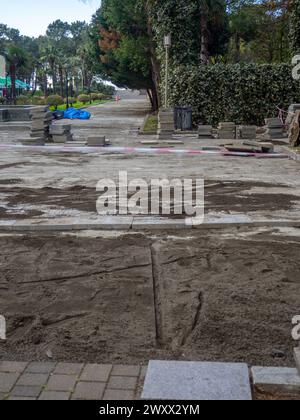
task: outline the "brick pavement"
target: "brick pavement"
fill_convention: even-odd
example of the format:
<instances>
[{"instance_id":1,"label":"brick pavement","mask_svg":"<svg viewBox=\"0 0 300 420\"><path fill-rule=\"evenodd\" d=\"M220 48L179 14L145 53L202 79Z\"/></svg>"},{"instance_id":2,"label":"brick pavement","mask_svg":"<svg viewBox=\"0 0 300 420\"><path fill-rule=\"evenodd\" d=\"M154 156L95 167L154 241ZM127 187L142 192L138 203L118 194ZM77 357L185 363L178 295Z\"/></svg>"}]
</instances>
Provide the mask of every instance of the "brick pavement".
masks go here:
<instances>
[{"instance_id":1,"label":"brick pavement","mask_svg":"<svg viewBox=\"0 0 300 420\"><path fill-rule=\"evenodd\" d=\"M147 368L140 366L85 364L46 362L34 362L30 363L18 362L10 362L2 361L0 364L0 400L68 400L72 399L79 400L135 400L140 398Z\"/></svg>"}]
</instances>

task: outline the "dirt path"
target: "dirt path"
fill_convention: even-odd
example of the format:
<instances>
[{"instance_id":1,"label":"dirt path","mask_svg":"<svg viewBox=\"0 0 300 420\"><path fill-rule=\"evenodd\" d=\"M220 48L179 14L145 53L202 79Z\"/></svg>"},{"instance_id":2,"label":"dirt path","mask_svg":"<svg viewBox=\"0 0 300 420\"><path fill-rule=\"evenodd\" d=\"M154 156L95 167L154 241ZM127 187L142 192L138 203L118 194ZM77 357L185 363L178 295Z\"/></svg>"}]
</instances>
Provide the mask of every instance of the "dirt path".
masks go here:
<instances>
[{"instance_id":1,"label":"dirt path","mask_svg":"<svg viewBox=\"0 0 300 420\"><path fill-rule=\"evenodd\" d=\"M292 353L293 343L290 337L292 317L300 311L300 237L261 233L253 234L239 231L214 234L210 232L194 233L192 238L185 235L157 237L135 234L107 238L64 236L57 237L1 236L0 308L8 321L8 342L0 345L0 359L46 360L50 350L54 360L133 363L147 362L150 358L169 358L199 360L240 361L255 365L293 365Z\"/></svg>"}]
</instances>

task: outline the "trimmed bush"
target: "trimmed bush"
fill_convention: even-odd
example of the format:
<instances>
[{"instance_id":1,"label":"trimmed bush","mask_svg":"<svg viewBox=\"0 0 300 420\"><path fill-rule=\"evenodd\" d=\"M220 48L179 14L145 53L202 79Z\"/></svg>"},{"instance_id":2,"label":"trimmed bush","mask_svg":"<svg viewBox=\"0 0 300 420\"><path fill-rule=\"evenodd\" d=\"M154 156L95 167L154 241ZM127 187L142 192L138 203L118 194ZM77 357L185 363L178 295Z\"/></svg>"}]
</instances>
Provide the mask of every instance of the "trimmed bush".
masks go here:
<instances>
[{"instance_id":1,"label":"trimmed bush","mask_svg":"<svg viewBox=\"0 0 300 420\"><path fill-rule=\"evenodd\" d=\"M91 97L92 101L94 101L98 100L98 94L96 93L91 93Z\"/></svg>"},{"instance_id":2,"label":"trimmed bush","mask_svg":"<svg viewBox=\"0 0 300 420\"><path fill-rule=\"evenodd\" d=\"M90 96L85 94L82 94L78 96L78 101L83 103L84 104L88 103L90 100Z\"/></svg>"},{"instance_id":3,"label":"trimmed bush","mask_svg":"<svg viewBox=\"0 0 300 420\"><path fill-rule=\"evenodd\" d=\"M71 106L75 103L77 102L77 98L75 97L69 97L69 103ZM66 104L67 103L67 99L64 99L64 103Z\"/></svg>"},{"instance_id":4,"label":"trimmed bush","mask_svg":"<svg viewBox=\"0 0 300 420\"><path fill-rule=\"evenodd\" d=\"M19 95L21 96L17 97L17 105L26 105L30 104L30 100L27 96L23 95Z\"/></svg>"},{"instance_id":5,"label":"trimmed bush","mask_svg":"<svg viewBox=\"0 0 300 420\"><path fill-rule=\"evenodd\" d=\"M98 93L97 96L97 100L104 100L106 97L107 96L103 93Z\"/></svg>"},{"instance_id":6,"label":"trimmed bush","mask_svg":"<svg viewBox=\"0 0 300 420\"><path fill-rule=\"evenodd\" d=\"M286 64L268 65L247 64L243 65L228 65L219 64L212 66L190 67L180 66L170 71L170 101L172 105L184 106L188 105L193 107L194 122L217 125L221 121L232 121L238 124L248 124L263 125L265 117L275 117L279 114L277 107L287 110L290 104L300 102L300 95L299 82L292 79L292 67Z\"/></svg>"},{"instance_id":7,"label":"trimmed bush","mask_svg":"<svg viewBox=\"0 0 300 420\"><path fill-rule=\"evenodd\" d=\"M45 98L41 97L35 97L37 96L33 97L31 100L31 103L34 105L45 105L47 104Z\"/></svg>"},{"instance_id":8,"label":"trimmed bush","mask_svg":"<svg viewBox=\"0 0 300 420\"><path fill-rule=\"evenodd\" d=\"M59 105L63 105L64 103L64 99L59 95L49 95L51 96L47 97L46 101L49 106L51 106L55 107L56 110Z\"/></svg>"}]
</instances>

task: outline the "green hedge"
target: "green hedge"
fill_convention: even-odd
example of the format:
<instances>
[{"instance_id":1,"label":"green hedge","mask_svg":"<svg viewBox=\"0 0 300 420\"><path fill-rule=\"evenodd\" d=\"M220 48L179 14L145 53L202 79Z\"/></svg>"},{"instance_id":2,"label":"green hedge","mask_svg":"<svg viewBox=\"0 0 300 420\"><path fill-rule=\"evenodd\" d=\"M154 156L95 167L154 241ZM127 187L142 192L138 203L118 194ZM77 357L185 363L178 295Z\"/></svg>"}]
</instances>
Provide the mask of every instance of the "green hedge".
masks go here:
<instances>
[{"instance_id":1,"label":"green hedge","mask_svg":"<svg viewBox=\"0 0 300 420\"><path fill-rule=\"evenodd\" d=\"M194 107L194 123L201 122L216 125L220 121L233 121L239 124L251 124L262 125L265 117L274 117L278 115L277 106L287 110L290 104L300 102L300 83L292 79L292 69L290 65L283 64L275 65L259 65L255 64L239 65L227 65L219 64L212 66L191 67L181 66L172 69L170 73L170 104L182 106L187 105Z\"/></svg>"}]
</instances>

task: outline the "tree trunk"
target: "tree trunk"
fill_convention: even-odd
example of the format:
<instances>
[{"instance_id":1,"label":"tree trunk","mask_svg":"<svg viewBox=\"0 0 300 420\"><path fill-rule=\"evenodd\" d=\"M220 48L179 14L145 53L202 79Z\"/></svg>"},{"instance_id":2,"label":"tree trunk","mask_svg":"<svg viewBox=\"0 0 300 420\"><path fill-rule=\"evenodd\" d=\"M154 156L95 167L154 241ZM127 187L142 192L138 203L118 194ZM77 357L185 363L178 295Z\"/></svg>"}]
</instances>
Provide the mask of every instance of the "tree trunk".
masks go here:
<instances>
[{"instance_id":1,"label":"tree trunk","mask_svg":"<svg viewBox=\"0 0 300 420\"><path fill-rule=\"evenodd\" d=\"M235 35L235 60L238 64L241 60L241 39L239 34L237 32Z\"/></svg>"},{"instance_id":2,"label":"tree trunk","mask_svg":"<svg viewBox=\"0 0 300 420\"><path fill-rule=\"evenodd\" d=\"M10 67L11 86L11 100L14 105L16 105L16 68L15 64L11 64Z\"/></svg>"},{"instance_id":3,"label":"tree trunk","mask_svg":"<svg viewBox=\"0 0 300 420\"><path fill-rule=\"evenodd\" d=\"M200 63L206 65L210 64L209 63L209 59L208 38L208 26L207 15L205 6L200 6L200 38L201 36L200 43L201 43L200 50Z\"/></svg>"},{"instance_id":4,"label":"tree trunk","mask_svg":"<svg viewBox=\"0 0 300 420\"><path fill-rule=\"evenodd\" d=\"M147 20L147 32L149 39L150 50L151 70L151 74L152 82L153 86L151 90L152 92L152 110L157 111L160 106L160 100L158 92L159 92L160 81L160 66L158 61L156 57L156 50L155 45L153 41L153 31L151 19L151 11L149 2L147 2L145 8L146 6Z\"/></svg>"},{"instance_id":5,"label":"tree trunk","mask_svg":"<svg viewBox=\"0 0 300 420\"><path fill-rule=\"evenodd\" d=\"M63 73L63 69L60 65L59 69L60 85L60 94L63 98L64 96L64 82Z\"/></svg>"}]
</instances>

